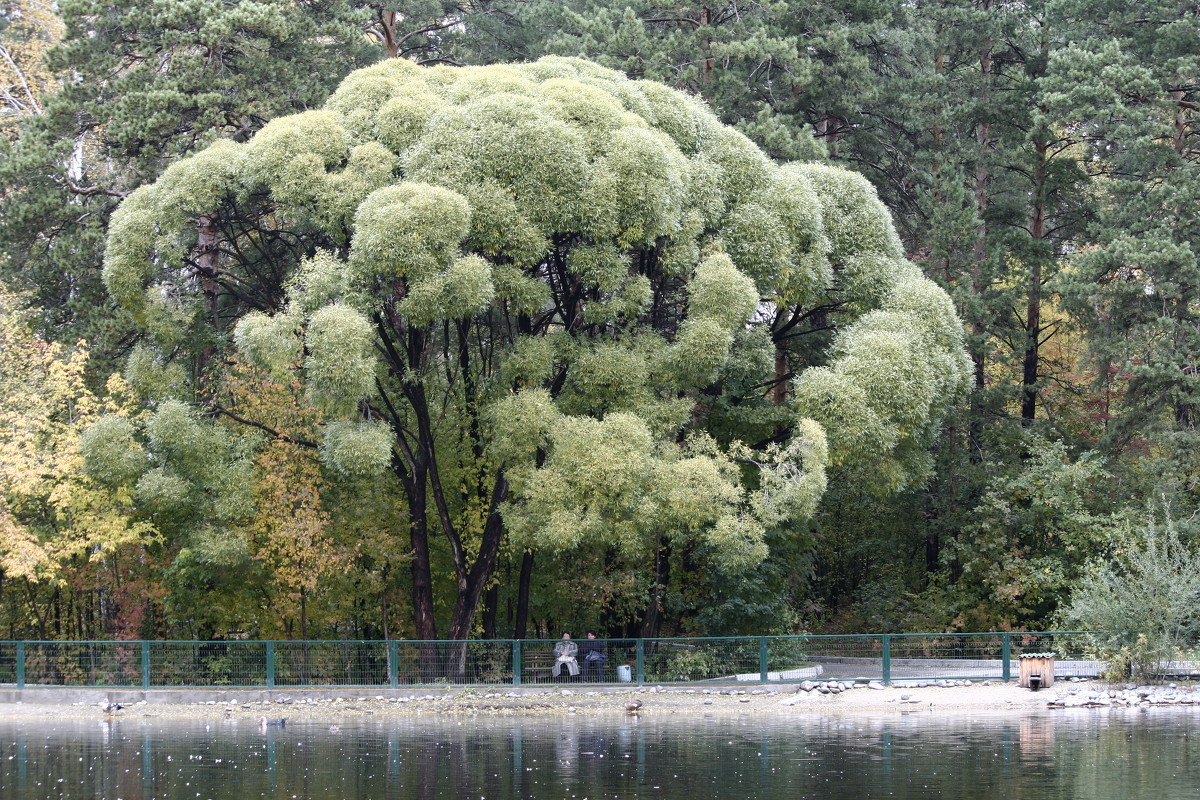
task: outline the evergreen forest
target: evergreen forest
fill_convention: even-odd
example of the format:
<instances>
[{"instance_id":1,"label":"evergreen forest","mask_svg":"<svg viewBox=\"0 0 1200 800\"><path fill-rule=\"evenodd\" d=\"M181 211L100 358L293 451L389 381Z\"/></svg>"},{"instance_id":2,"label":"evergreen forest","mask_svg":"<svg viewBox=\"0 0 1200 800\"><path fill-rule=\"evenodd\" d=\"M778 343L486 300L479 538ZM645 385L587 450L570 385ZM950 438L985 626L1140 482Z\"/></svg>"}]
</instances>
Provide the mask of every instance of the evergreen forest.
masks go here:
<instances>
[{"instance_id":1,"label":"evergreen forest","mask_svg":"<svg viewBox=\"0 0 1200 800\"><path fill-rule=\"evenodd\" d=\"M699 3L633 0L0 0L0 639L452 639L549 637L591 629L603 637L1136 628L1193 638L1200 522L1200 5L1176 0L772 0Z\"/></svg>"}]
</instances>

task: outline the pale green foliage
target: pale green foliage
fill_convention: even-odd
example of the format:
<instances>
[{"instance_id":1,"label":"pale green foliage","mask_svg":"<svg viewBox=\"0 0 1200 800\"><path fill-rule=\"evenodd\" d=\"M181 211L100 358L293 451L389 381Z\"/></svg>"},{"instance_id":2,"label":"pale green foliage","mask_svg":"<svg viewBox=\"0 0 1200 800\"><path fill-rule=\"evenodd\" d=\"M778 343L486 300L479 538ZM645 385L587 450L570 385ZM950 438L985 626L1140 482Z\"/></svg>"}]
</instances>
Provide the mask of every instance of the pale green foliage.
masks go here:
<instances>
[{"instance_id":1,"label":"pale green foliage","mask_svg":"<svg viewBox=\"0 0 1200 800\"><path fill-rule=\"evenodd\" d=\"M696 98L576 59L547 58L531 64L469 68L421 68L396 59L350 75L322 109L275 120L248 143L173 166L170 179L131 196L117 213L104 271L115 297L160 334L200 318L194 287L178 280L178 261L196 240L195 218L214 206L244 208L253 225L299 237L283 300L241 316L232 339L247 359L280 379L295 374L324 415L323 459L335 472L356 478L436 454L452 479L477 486L480 471L501 473L511 485L502 519L519 544L565 549L592 540L643 553L658 536L689 538L721 565L742 570L764 557L766 530L782 530L813 513L826 484L825 465L885 463L887 488L915 479L925 466L918 455L960 386L958 319L906 263L886 212L865 180L829 166L777 166L743 134L724 125ZM766 437L750 426L717 442L702 432L711 401L736 383L748 414L761 413L761 388L775 378L773 322L818 306L844 308L834 349L814 359L830 366L800 375L796 404L774 406ZM473 507L461 513L469 528L486 518ZM750 450L739 436L780 440ZM415 457L406 436L426 448Z\"/></svg>"},{"instance_id":2,"label":"pale green foliage","mask_svg":"<svg viewBox=\"0 0 1200 800\"><path fill-rule=\"evenodd\" d=\"M706 258L697 265L694 276L688 287L688 307L690 316L703 316L714 320L731 330L738 328L745 324L754 312L759 302L759 296L753 280L739 271L729 257L721 253Z\"/></svg>"},{"instance_id":3,"label":"pale green foliage","mask_svg":"<svg viewBox=\"0 0 1200 800\"><path fill-rule=\"evenodd\" d=\"M466 318L485 312L494 300L495 292L489 263L478 255L472 255L457 259L446 272L442 299L443 315L450 318Z\"/></svg>"},{"instance_id":4,"label":"pale green foliage","mask_svg":"<svg viewBox=\"0 0 1200 800\"><path fill-rule=\"evenodd\" d=\"M858 309L865 310L880 306L897 283L903 280L920 278L920 271L908 261L899 261L893 257L876 251L869 251L847 257L842 260L838 274L839 283L845 295ZM940 307L943 301L930 296L929 300ZM906 281L911 286L917 285L917 281ZM951 303L949 312L954 313ZM914 309L926 312L918 307ZM934 291L940 291L934 286Z\"/></svg>"},{"instance_id":5,"label":"pale green foliage","mask_svg":"<svg viewBox=\"0 0 1200 800\"><path fill-rule=\"evenodd\" d=\"M458 259L443 273L423 278L411 284L408 296L401 305L401 310L405 317L420 325L425 325L439 319L467 318L486 311L495 298L496 292L490 264L479 256L472 255Z\"/></svg>"},{"instance_id":6,"label":"pale green foliage","mask_svg":"<svg viewBox=\"0 0 1200 800\"><path fill-rule=\"evenodd\" d=\"M503 374L506 384L518 387L525 386L535 386L546 382L549 378L555 362L555 336L520 339L513 347L510 356L505 362ZM502 405L507 399L503 399L498 402Z\"/></svg>"},{"instance_id":7,"label":"pale green foliage","mask_svg":"<svg viewBox=\"0 0 1200 800\"><path fill-rule=\"evenodd\" d=\"M312 257L303 261L288 283L289 312L306 317L339 298L345 290L346 274L346 264L327 251L320 251Z\"/></svg>"},{"instance_id":8,"label":"pale green foliage","mask_svg":"<svg viewBox=\"0 0 1200 800\"><path fill-rule=\"evenodd\" d=\"M524 500L507 507L505 519L516 542L562 551L588 541L602 541L633 555L644 547L647 533L665 535L682 540L697 538L707 546L715 563L727 569L740 570L758 563L766 554L763 524L746 510L738 467L709 439L700 436L683 449L658 442L645 422L633 413L613 413L600 420L585 417L538 413L549 399L535 390L506 404L506 427L502 452L517 456L523 448L542 446L550 453L541 469L528 464L510 469L514 489Z\"/></svg>"},{"instance_id":9,"label":"pale green foliage","mask_svg":"<svg viewBox=\"0 0 1200 800\"><path fill-rule=\"evenodd\" d=\"M647 404L654 401L654 397L647 389L650 365L645 355L620 344L600 343L593 346L579 348L580 352L572 359L573 366L559 403L564 410L575 413L597 409L637 411L644 409Z\"/></svg>"},{"instance_id":10,"label":"pale green foliage","mask_svg":"<svg viewBox=\"0 0 1200 800\"><path fill-rule=\"evenodd\" d=\"M724 226L734 262L771 292L775 283L797 297L815 297L831 283L818 199L801 172L776 169L743 135L721 125L701 103L657 84L632 82L572 59L546 59L536 65L472 70L418 70L389 63L354 74L331 99L326 108L272 121L246 146L223 142L218 151L173 165L169 180L130 197L117 214L106 258L106 281L120 302L148 316L150 304L138 298L153 278L156 264L176 258L192 234L161 237L162 223L215 206L220 196L265 187L284 213L322 224L336 238L352 212L354 220L350 265L358 280L395 276L424 279L443 274L466 246L487 255L505 255L521 266L541 258L553 233L577 229L592 239L574 258L605 292L615 291L626 247L674 237L669 260L695 258L697 241ZM537 298L509 275L497 280L497 296L532 307ZM371 149L372 138L400 157L406 182L385 187L394 167L390 159ZM433 286L416 293L436 303L443 293ZM396 123L406 133L384 136ZM229 184L240 172L243 189Z\"/></svg>"},{"instance_id":11,"label":"pale green foliage","mask_svg":"<svg viewBox=\"0 0 1200 800\"><path fill-rule=\"evenodd\" d=\"M866 253L876 253L902 260L904 251L887 210L878 198L875 189L862 175L834 167L816 164L791 167L797 172L807 177L824 207L824 230L831 244L830 259L838 265L851 256Z\"/></svg>"},{"instance_id":12,"label":"pale green foliage","mask_svg":"<svg viewBox=\"0 0 1200 800\"><path fill-rule=\"evenodd\" d=\"M734 340L733 331L711 317L699 316L690 318L683 323L671 351L671 358L673 366L683 385L694 387L704 386L716 380L719 370L727 360Z\"/></svg>"},{"instance_id":13,"label":"pale green foliage","mask_svg":"<svg viewBox=\"0 0 1200 800\"><path fill-rule=\"evenodd\" d=\"M114 300L128 308L140 305L145 283L152 277L154 265L152 252L155 247L155 222L158 210L154 186L146 186L133 193L122 202L120 215L115 217L110 225L103 272L105 283Z\"/></svg>"},{"instance_id":14,"label":"pale green foliage","mask_svg":"<svg viewBox=\"0 0 1200 800\"><path fill-rule=\"evenodd\" d=\"M175 163L164 171L157 184L160 192L171 195L175 203L173 210L182 214L204 214L211 213L225 194L235 186L240 174L243 159L247 156L245 149L228 140L221 139L189 159Z\"/></svg>"},{"instance_id":15,"label":"pale green foliage","mask_svg":"<svg viewBox=\"0 0 1200 800\"><path fill-rule=\"evenodd\" d=\"M243 522L253 515L255 509L253 496L254 468L249 459L241 457L229 446L219 447L214 448L218 456L209 463L210 470L200 482L205 492L218 499L204 517L231 527Z\"/></svg>"},{"instance_id":16,"label":"pale green foliage","mask_svg":"<svg viewBox=\"0 0 1200 800\"><path fill-rule=\"evenodd\" d=\"M177 475L171 474L161 468L155 468L143 474L136 484L136 496L139 502L145 505L154 516L166 515L174 517L183 515L192 510L194 505L191 498L192 486L185 480Z\"/></svg>"},{"instance_id":17,"label":"pale green foliage","mask_svg":"<svg viewBox=\"0 0 1200 800\"><path fill-rule=\"evenodd\" d=\"M448 267L455 257L459 244L467 232L470 219L470 209L465 199L454 191L432 185L408 182L376 190L359 206L355 220L356 231L351 250L350 265L359 281L373 276L427 278Z\"/></svg>"},{"instance_id":18,"label":"pale green foliage","mask_svg":"<svg viewBox=\"0 0 1200 800\"><path fill-rule=\"evenodd\" d=\"M105 485L120 485L134 480L147 468L148 462L146 451L134 438L134 428L128 419L109 415L98 420L80 436L80 449L84 459L84 469L89 476Z\"/></svg>"},{"instance_id":19,"label":"pale green foliage","mask_svg":"<svg viewBox=\"0 0 1200 800\"><path fill-rule=\"evenodd\" d=\"M353 403L367 395L373 387L375 362L372 356L372 328L370 322L360 313L345 305L339 303L324 307L315 313L309 322L305 337L308 351L305 361L305 370L311 385L311 394L314 400L336 408L347 403Z\"/></svg>"},{"instance_id":20,"label":"pale green foliage","mask_svg":"<svg viewBox=\"0 0 1200 800\"><path fill-rule=\"evenodd\" d=\"M281 314L271 316L258 312L251 312L238 321L234 331L234 339L238 348L251 364L270 371L277 376L283 375L300 357L302 343L299 337L295 318Z\"/></svg>"},{"instance_id":21,"label":"pale green foliage","mask_svg":"<svg viewBox=\"0 0 1200 800\"><path fill-rule=\"evenodd\" d=\"M961 347L961 328L950 323L956 319L948 298L932 282L912 272L897 282L880 309L863 316L836 337L831 366L807 371L795 381L796 403L801 413L823 423L828 434L834 463L854 469L873 468L878 477L875 487L889 492L924 477L930 468L926 451L938 429L947 401L965 396L971 369Z\"/></svg>"},{"instance_id":22,"label":"pale green foliage","mask_svg":"<svg viewBox=\"0 0 1200 800\"><path fill-rule=\"evenodd\" d=\"M391 460L393 434L386 422L334 422L327 426L321 448L322 459L336 471L347 477L354 478L368 477L380 474L388 468Z\"/></svg>"},{"instance_id":23,"label":"pale green foliage","mask_svg":"<svg viewBox=\"0 0 1200 800\"><path fill-rule=\"evenodd\" d=\"M188 391L188 379L183 366L176 362L163 362L150 346L138 345L129 354L122 375L136 394L144 398L155 398L160 399L184 397Z\"/></svg>"},{"instance_id":24,"label":"pale green foliage","mask_svg":"<svg viewBox=\"0 0 1200 800\"><path fill-rule=\"evenodd\" d=\"M246 147L247 178L252 182L271 186L275 198L288 208L301 208L316 201L325 183L327 169L341 162L349 154L350 139L338 115L329 111L315 110L289 116L269 122Z\"/></svg>"},{"instance_id":25,"label":"pale green foliage","mask_svg":"<svg viewBox=\"0 0 1200 800\"><path fill-rule=\"evenodd\" d=\"M204 472L206 463L215 449L213 439L219 438L219 433L201 423L195 410L183 402L176 400L167 400L146 422L146 432L151 450L188 474L198 475Z\"/></svg>"},{"instance_id":26,"label":"pale green foliage","mask_svg":"<svg viewBox=\"0 0 1200 800\"><path fill-rule=\"evenodd\" d=\"M828 461L828 447L824 429L812 419L802 419L797 424L791 440L786 446L772 444L761 455L742 448L739 453L740 457L752 461L759 467L759 485L751 497L751 505L757 518L767 525L775 525L791 519L806 519L814 514L827 485L826 468Z\"/></svg>"},{"instance_id":27,"label":"pale green foliage","mask_svg":"<svg viewBox=\"0 0 1200 800\"><path fill-rule=\"evenodd\" d=\"M136 421L120 416L103 416L81 434L80 447L85 472L117 491L132 491L140 511L154 518L160 528L167 522L171 530L187 530L206 521L235 527L253 514L252 465L225 429L211 425L193 407L175 398L162 401L153 413Z\"/></svg>"},{"instance_id":28,"label":"pale green foliage","mask_svg":"<svg viewBox=\"0 0 1200 800\"><path fill-rule=\"evenodd\" d=\"M247 537L240 531L224 529L213 526L204 526L191 538L188 553L181 553L180 559L185 562L191 559L217 567L231 568L248 562L251 554Z\"/></svg>"},{"instance_id":29,"label":"pale green foliage","mask_svg":"<svg viewBox=\"0 0 1200 800\"><path fill-rule=\"evenodd\" d=\"M549 442L551 428L561 416L549 392L540 388L530 388L503 398L491 405L488 415L488 422L493 430L491 453L494 459L500 463L520 464L532 461L538 449L546 446Z\"/></svg>"},{"instance_id":30,"label":"pale green foliage","mask_svg":"<svg viewBox=\"0 0 1200 800\"><path fill-rule=\"evenodd\" d=\"M767 557L768 549L764 539L765 530L761 521L749 514L742 514L737 516L730 515L721 517L707 535L707 541L717 554L716 561L726 569L733 572L749 569L760 563Z\"/></svg>"},{"instance_id":31,"label":"pale green foliage","mask_svg":"<svg viewBox=\"0 0 1200 800\"><path fill-rule=\"evenodd\" d=\"M688 286L688 317L681 325L675 341L667 352L672 374L683 386L702 387L714 382L728 361L736 333L744 326L754 312L759 302L759 295L754 281L738 270L731 258L723 253L717 253L700 261Z\"/></svg>"},{"instance_id":32,"label":"pale green foliage","mask_svg":"<svg viewBox=\"0 0 1200 800\"><path fill-rule=\"evenodd\" d=\"M778 285L778 293L786 302L806 304L816 301L824 290L832 284L833 272L828 258L830 245L825 233L823 204L812 186L804 167L789 165L775 172L769 185L749 202L731 212L724 243L738 264L757 280L769 280Z\"/></svg>"}]
</instances>

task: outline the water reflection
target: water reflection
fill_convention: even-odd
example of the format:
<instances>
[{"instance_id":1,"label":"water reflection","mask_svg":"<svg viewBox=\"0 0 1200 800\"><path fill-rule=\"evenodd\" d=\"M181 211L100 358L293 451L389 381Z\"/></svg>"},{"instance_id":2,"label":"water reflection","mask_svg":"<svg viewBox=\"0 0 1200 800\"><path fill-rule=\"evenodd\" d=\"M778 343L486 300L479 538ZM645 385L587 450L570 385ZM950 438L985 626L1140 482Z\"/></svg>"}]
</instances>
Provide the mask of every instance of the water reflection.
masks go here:
<instances>
[{"instance_id":1,"label":"water reflection","mask_svg":"<svg viewBox=\"0 0 1200 800\"><path fill-rule=\"evenodd\" d=\"M1092 798L1173 800L1193 797L1200 778L1200 759L1192 759L1192 738L1200 728L1200 709L1153 709L939 717L929 712L880 716L732 716L696 714L657 718L568 716L547 719L420 716L400 718L346 717L335 722L294 720L285 728L260 729L252 719L191 722L122 717L110 721L0 722L0 800L43 798L122 798L129 800L364 797L403 800L597 798L650 798L684 800L725 797L854 799L863 798Z\"/></svg>"}]
</instances>

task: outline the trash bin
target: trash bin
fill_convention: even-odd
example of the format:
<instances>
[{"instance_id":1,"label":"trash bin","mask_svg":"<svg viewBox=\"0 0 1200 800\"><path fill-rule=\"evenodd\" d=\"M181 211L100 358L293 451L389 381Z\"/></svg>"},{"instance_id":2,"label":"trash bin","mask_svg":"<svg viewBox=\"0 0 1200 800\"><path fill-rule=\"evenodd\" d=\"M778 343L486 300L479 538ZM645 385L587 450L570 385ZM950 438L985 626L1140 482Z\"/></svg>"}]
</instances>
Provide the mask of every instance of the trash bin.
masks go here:
<instances>
[{"instance_id":1,"label":"trash bin","mask_svg":"<svg viewBox=\"0 0 1200 800\"><path fill-rule=\"evenodd\" d=\"M617 665L616 670L617 678L619 682L632 682L632 677L631 669L630 665Z\"/></svg>"}]
</instances>

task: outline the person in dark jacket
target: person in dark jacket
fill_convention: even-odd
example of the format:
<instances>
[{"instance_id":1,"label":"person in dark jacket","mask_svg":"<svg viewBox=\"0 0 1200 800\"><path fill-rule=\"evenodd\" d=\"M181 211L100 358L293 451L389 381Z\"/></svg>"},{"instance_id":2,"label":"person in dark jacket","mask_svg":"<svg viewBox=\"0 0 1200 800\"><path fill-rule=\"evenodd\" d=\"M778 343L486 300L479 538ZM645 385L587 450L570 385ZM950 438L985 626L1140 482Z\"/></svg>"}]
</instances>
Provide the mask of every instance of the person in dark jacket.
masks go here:
<instances>
[{"instance_id":1,"label":"person in dark jacket","mask_svg":"<svg viewBox=\"0 0 1200 800\"><path fill-rule=\"evenodd\" d=\"M586 639L579 643L578 655L582 663L582 681L600 682L603 677L603 668L606 657L603 641L597 640L594 632L588 630Z\"/></svg>"}]
</instances>

